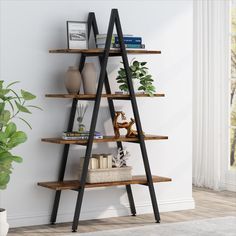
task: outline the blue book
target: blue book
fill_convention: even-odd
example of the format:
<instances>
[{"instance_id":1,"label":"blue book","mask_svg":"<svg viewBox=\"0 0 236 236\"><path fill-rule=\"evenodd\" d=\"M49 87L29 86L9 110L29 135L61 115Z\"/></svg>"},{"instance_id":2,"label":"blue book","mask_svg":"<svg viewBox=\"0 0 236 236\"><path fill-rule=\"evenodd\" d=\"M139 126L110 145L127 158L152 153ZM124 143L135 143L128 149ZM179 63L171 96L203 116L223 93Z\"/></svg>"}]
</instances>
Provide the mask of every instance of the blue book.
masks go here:
<instances>
[{"instance_id":1,"label":"blue book","mask_svg":"<svg viewBox=\"0 0 236 236\"><path fill-rule=\"evenodd\" d=\"M125 44L125 47L128 48L141 49L145 49L145 44ZM118 44L113 44L113 47L116 48L120 48L120 45Z\"/></svg>"},{"instance_id":2,"label":"blue book","mask_svg":"<svg viewBox=\"0 0 236 236\"><path fill-rule=\"evenodd\" d=\"M142 44L142 38L140 37L123 37L125 45L126 44ZM117 36L115 38L115 44L119 44L119 40Z\"/></svg>"}]
</instances>

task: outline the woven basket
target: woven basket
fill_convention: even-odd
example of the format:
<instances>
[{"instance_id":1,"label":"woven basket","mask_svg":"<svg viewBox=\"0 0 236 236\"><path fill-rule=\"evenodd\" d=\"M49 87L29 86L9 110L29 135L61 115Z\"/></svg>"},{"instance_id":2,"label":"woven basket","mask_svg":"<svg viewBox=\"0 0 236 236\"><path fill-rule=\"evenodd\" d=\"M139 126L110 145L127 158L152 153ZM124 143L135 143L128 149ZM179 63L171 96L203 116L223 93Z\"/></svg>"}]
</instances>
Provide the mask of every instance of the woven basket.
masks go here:
<instances>
[{"instance_id":1,"label":"woven basket","mask_svg":"<svg viewBox=\"0 0 236 236\"><path fill-rule=\"evenodd\" d=\"M88 169L88 173L86 182L89 183L99 183L108 182L125 181L130 180L132 179L131 170L132 172L132 167L126 166L127 167L118 168L100 169ZM79 169L79 179L80 179L82 171L82 169Z\"/></svg>"}]
</instances>

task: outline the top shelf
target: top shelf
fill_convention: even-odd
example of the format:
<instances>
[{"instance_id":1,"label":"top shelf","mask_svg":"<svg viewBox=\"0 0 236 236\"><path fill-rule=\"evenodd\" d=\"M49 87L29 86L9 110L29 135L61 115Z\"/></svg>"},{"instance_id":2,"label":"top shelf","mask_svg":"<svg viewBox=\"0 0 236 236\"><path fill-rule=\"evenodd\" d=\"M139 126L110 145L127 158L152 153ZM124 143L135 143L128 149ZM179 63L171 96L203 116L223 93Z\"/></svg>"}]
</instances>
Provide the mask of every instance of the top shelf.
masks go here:
<instances>
[{"instance_id":1,"label":"top shelf","mask_svg":"<svg viewBox=\"0 0 236 236\"><path fill-rule=\"evenodd\" d=\"M104 53L104 49L99 49L93 48L95 49L53 49L49 50L49 53L70 53L68 54L78 53L76 54L81 53L87 55L93 56L100 55ZM127 54L161 54L161 51L155 50L147 50L141 49L130 50L128 49L126 50ZM111 49L110 52L109 56L117 56L121 55L121 51L118 49Z\"/></svg>"}]
</instances>

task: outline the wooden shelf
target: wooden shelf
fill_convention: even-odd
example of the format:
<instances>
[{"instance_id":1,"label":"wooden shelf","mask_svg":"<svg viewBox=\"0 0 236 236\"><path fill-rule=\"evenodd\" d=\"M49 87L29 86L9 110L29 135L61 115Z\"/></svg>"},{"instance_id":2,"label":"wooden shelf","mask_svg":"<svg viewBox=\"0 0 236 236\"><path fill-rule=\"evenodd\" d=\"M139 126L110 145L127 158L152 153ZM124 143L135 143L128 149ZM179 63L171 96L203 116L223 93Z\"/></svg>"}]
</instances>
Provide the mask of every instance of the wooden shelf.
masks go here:
<instances>
[{"instance_id":1,"label":"wooden shelf","mask_svg":"<svg viewBox=\"0 0 236 236\"><path fill-rule=\"evenodd\" d=\"M51 98L62 98L71 99L75 98L79 100L93 100L97 97L96 96L95 94L47 94L44 96ZM128 94L102 94L102 98L108 98L124 100L128 100L130 99L130 95ZM146 94L136 94L136 97L139 98L146 98L163 97L166 95L161 93L159 94L155 94L152 96L150 96Z\"/></svg>"},{"instance_id":2,"label":"wooden shelf","mask_svg":"<svg viewBox=\"0 0 236 236\"><path fill-rule=\"evenodd\" d=\"M121 136L118 138L113 137L115 136L104 136L103 139L94 139L94 143L111 142L115 142L119 141L124 142L137 142L140 140L136 137L132 138L126 138L125 136ZM65 140L61 138L42 138L41 141L44 142L52 143L57 144L79 144L83 145L87 144L87 140ZM146 135L145 135L144 139L147 140L163 140L168 139L168 136L147 135Z\"/></svg>"},{"instance_id":3,"label":"wooden shelf","mask_svg":"<svg viewBox=\"0 0 236 236\"><path fill-rule=\"evenodd\" d=\"M90 55L99 55L104 53L104 49L99 49L96 48L92 49L53 49L49 50L49 53L81 53L85 54L89 56ZM126 52L129 54L161 54L161 51L155 50L143 50L145 49L129 50L127 48ZM121 55L121 53L119 49L111 49L110 51L110 55L117 56Z\"/></svg>"},{"instance_id":4,"label":"wooden shelf","mask_svg":"<svg viewBox=\"0 0 236 236\"><path fill-rule=\"evenodd\" d=\"M133 175L132 180L126 181L109 182L99 183L94 183L92 184L86 183L85 188L105 187L112 186L117 186L133 184L138 184L147 185L147 181L146 176L134 176ZM69 190L78 189L80 186L80 182L77 180L67 180L69 181L65 181L57 182L59 181L51 182L39 182L38 185L42 187L48 188L54 190ZM172 181L171 178L165 177L156 176L152 176L153 180L153 182L168 182Z\"/></svg>"}]
</instances>

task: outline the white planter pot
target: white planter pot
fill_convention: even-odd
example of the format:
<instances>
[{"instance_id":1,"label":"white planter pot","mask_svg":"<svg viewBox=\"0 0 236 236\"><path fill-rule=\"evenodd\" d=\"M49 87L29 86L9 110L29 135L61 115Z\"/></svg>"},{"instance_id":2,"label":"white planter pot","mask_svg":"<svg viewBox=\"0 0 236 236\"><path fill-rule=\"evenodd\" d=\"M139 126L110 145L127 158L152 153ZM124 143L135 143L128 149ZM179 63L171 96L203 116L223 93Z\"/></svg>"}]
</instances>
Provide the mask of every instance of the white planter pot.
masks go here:
<instances>
[{"instance_id":1,"label":"white planter pot","mask_svg":"<svg viewBox=\"0 0 236 236\"><path fill-rule=\"evenodd\" d=\"M8 232L9 228L9 224L7 222L7 214L6 210L2 209L0 209L0 236L6 236Z\"/></svg>"}]
</instances>

